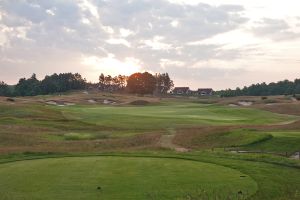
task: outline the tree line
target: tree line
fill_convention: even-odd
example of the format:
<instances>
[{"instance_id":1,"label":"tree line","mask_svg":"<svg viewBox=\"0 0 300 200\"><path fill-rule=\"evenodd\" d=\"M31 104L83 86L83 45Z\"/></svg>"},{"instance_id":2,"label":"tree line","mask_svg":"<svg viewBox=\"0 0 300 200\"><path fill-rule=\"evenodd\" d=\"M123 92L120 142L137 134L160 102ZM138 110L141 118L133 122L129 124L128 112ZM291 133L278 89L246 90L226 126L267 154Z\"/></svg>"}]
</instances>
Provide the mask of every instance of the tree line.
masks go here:
<instances>
[{"instance_id":1,"label":"tree line","mask_svg":"<svg viewBox=\"0 0 300 200\"><path fill-rule=\"evenodd\" d=\"M122 91L130 93L141 94L164 94L171 90L174 85L168 74L169 73L157 74L153 75L147 72L142 73L135 73L130 76L119 75L113 77L110 75L105 75L102 73L99 77L99 83L89 83L78 73L64 73L48 75L42 80L38 80L35 73L29 79L23 78L19 79L19 81L15 86L10 86L3 82L0 82L0 96L32 96L66 92L72 90L77 90L88 89L92 88L107 92L118 92Z\"/></svg>"},{"instance_id":2,"label":"tree line","mask_svg":"<svg viewBox=\"0 0 300 200\"><path fill-rule=\"evenodd\" d=\"M266 84L265 82L258 84L252 84L251 86L242 88L242 89L238 87L234 90L229 89L223 90L217 92L215 93L223 97L244 96L260 96L281 95L293 95L300 94L300 79L295 79L294 81L284 80L285 81L280 81L276 83L273 82L269 84Z\"/></svg>"},{"instance_id":3,"label":"tree line","mask_svg":"<svg viewBox=\"0 0 300 200\"><path fill-rule=\"evenodd\" d=\"M33 74L29 79L23 78L19 79L19 82L14 86L8 86L5 82L0 82L0 96L32 96L49 94L69 91L70 90L84 89L86 86L86 81L80 74L76 73L75 74L69 73L62 73L58 74L54 74L46 77L41 81L37 79L36 74Z\"/></svg>"},{"instance_id":4,"label":"tree line","mask_svg":"<svg viewBox=\"0 0 300 200\"><path fill-rule=\"evenodd\" d=\"M154 94L152 93L161 94L165 94L169 91L175 86L173 82L167 73L157 73L154 75L148 72L141 73L139 72L133 74L129 76L120 75L113 77L110 75L105 76L103 73L99 76L98 88L103 91L109 92L118 91L125 91L130 93L143 94Z\"/></svg>"},{"instance_id":5,"label":"tree line","mask_svg":"<svg viewBox=\"0 0 300 200\"><path fill-rule=\"evenodd\" d=\"M111 75L107 75L105 76L102 72L101 75L99 77L98 89L102 91L112 92L115 91L119 91L124 90L125 86L126 88L126 82L127 84L128 77L124 75L120 75L113 77Z\"/></svg>"}]
</instances>

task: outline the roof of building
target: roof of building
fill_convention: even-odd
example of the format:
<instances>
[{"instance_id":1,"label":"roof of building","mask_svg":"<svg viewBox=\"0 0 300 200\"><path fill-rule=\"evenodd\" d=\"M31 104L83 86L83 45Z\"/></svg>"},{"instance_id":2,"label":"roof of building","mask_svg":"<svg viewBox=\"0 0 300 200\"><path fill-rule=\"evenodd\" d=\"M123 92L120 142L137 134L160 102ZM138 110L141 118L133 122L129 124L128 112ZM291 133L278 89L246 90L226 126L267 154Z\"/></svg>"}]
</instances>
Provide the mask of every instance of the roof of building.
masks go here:
<instances>
[{"instance_id":1,"label":"roof of building","mask_svg":"<svg viewBox=\"0 0 300 200\"><path fill-rule=\"evenodd\" d=\"M173 93L188 93L190 89L188 88L190 87L176 87L173 89Z\"/></svg>"},{"instance_id":2,"label":"roof of building","mask_svg":"<svg viewBox=\"0 0 300 200\"><path fill-rule=\"evenodd\" d=\"M213 92L213 89L211 88L200 88L199 87L198 92L204 92L209 93Z\"/></svg>"},{"instance_id":3,"label":"roof of building","mask_svg":"<svg viewBox=\"0 0 300 200\"><path fill-rule=\"evenodd\" d=\"M173 89L189 89L189 87L176 87Z\"/></svg>"}]
</instances>

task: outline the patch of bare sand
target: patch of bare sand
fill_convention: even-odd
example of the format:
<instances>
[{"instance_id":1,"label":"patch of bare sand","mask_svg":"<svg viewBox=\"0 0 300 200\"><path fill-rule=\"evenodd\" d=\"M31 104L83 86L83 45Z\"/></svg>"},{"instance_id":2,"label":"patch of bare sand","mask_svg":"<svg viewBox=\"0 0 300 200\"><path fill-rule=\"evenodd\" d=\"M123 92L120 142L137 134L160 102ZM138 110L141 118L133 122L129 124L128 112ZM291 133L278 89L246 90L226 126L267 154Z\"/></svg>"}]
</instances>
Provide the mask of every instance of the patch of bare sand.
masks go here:
<instances>
[{"instance_id":1,"label":"patch of bare sand","mask_svg":"<svg viewBox=\"0 0 300 200\"><path fill-rule=\"evenodd\" d=\"M92 99L88 100L88 103L92 103L93 104L98 103L96 102L98 101Z\"/></svg>"},{"instance_id":2,"label":"patch of bare sand","mask_svg":"<svg viewBox=\"0 0 300 200\"><path fill-rule=\"evenodd\" d=\"M51 100L44 102L49 105L64 106L70 106L75 105L75 103L62 101Z\"/></svg>"},{"instance_id":3,"label":"patch of bare sand","mask_svg":"<svg viewBox=\"0 0 300 200\"><path fill-rule=\"evenodd\" d=\"M300 160L300 152L295 152L294 154L289 157L292 159L296 159Z\"/></svg>"},{"instance_id":4,"label":"patch of bare sand","mask_svg":"<svg viewBox=\"0 0 300 200\"><path fill-rule=\"evenodd\" d=\"M159 145L164 148L171 149L172 149L178 152L188 152L189 150L189 149L182 147L180 147L180 146L173 143L173 138L176 136L173 134L171 135L162 135L159 141Z\"/></svg>"},{"instance_id":5,"label":"patch of bare sand","mask_svg":"<svg viewBox=\"0 0 300 200\"><path fill-rule=\"evenodd\" d=\"M253 102L249 101L239 101L238 104L242 106L249 106L253 105Z\"/></svg>"}]
</instances>

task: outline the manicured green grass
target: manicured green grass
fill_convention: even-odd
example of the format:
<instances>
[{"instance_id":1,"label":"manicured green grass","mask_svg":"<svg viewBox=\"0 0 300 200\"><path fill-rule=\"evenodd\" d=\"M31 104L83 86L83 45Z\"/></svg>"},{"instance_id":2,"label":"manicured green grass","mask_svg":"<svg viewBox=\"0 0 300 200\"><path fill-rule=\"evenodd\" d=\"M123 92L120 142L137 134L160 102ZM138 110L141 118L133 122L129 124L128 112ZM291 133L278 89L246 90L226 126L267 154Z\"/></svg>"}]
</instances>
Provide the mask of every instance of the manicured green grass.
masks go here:
<instances>
[{"instance_id":1,"label":"manicured green grass","mask_svg":"<svg viewBox=\"0 0 300 200\"><path fill-rule=\"evenodd\" d=\"M300 200L300 162L296 160L285 159L285 158L262 154L243 154L221 153L210 153L204 152L202 153L192 153L195 155L191 158L204 162L214 163L235 169L237 169L243 173L247 174L253 178L257 182L258 186L258 190L256 194L248 199L255 200ZM190 157L188 154L186 157Z\"/></svg>"},{"instance_id":2,"label":"manicured green grass","mask_svg":"<svg viewBox=\"0 0 300 200\"><path fill-rule=\"evenodd\" d=\"M72 120L76 120L109 128L113 127L116 132L121 131L132 131L133 133L160 129L167 129L181 127L207 125L222 125L245 124L269 124L282 122L293 118L259 110L244 108L232 108L224 106L209 105L194 103L180 102L174 103L141 107L127 106L76 106L59 108L67 119Z\"/></svg>"},{"instance_id":3,"label":"manicured green grass","mask_svg":"<svg viewBox=\"0 0 300 200\"><path fill-rule=\"evenodd\" d=\"M61 199L65 200L87 199L91 200L98 199L190 199L190 197L200 195L204 197L225 199L231 197L230 199L235 199L249 197L255 193L257 189L257 183L250 177L236 170L217 165L200 162L177 159L166 158L118 157L100 156L102 157L81 157L45 159L14 162L0 165L0 199L3 200L32 200L41 199L46 200ZM243 193L238 195L241 190Z\"/></svg>"},{"instance_id":4,"label":"manicured green grass","mask_svg":"<svg viewBox=\"0 0 300 200\"><path fill-rule=\"evenodd\" d=\"M61 107L38 104L0 105L0 125L14 125L28 127L35 127L42 128L61 136L61 140L73 138L67 134L78 134L74 139L95 139L104 137L124 137L158 130L167 132L171 129L175 129L179 127L186 127L206 125L221 125L264 124L271 124L278 123L295 119L294 117L280 115L265 111L247 108L235 108L224 106L194 103L182 101L176 101L174 102L163 102L159 104L148 106L106 106L102 105L84 106L71 106ZM89 137L80 137L89 134Z\"/></svg>"},{"instance_id":5,"label":"manicured green grass","mask_svg":"<svg viewBox=\"0 0 300 200\"><path fill-rule=\"evenodd\" d=\"M179 155L169 152L145 152L126 154L108 154L100 155L106 157L81 157L86 155L72 155L77 157L54 159L31 160L16 162L13 160L33 159L55 157L60 157L65 155L45 154L36 154L12 155L0 156L0 163L7 163L5 164L0 164L0 177L5 179L0 179L0 191L5 195L0 195L0 199L18 199L23 199L20 193L36 196L45 193L50 197L56 196L51 199L60 199L60 195L63 195L68 192L72 193L71 197L67 196L63 199L71 198L73 194L82 199L92 199L98 194L94 186L98 187L99 184L102 189L101 196L108 190L102 183L111 183L111 186L116 186L123 193L126 188L137 187L141 187L139 195L144 195L151 187L152 195L148 195L149 198L130 198L133 199L164 199L164 195L160 196L157 191L161 191L164 187L168 187L168 191L183 197L178 199L192 199L199 200L208 199L207 194L211 197L218 193L220 200L227 200L229 197L223 198L223 190L208 190L204 193L205 180L213 181L209 187L220 187L224 182L219 179L224 177L225 173L231 174L236 171L227 170L228 168L235 169L247 175L238 180L246 178L247 181L254 180L257 186L257 190L255 194L247 199L256 200L298 200L300 197L299 189L300 185L300 165L299 161L268 155L246 154L236 154L217 152L203 152L192 152ZM232 181L235 183L231 177L227 177L225 189L232 187ZM189 182L187 190L178 189L185 180ZM127 179L131 179L137 183L123 187L121 186L131 181ZM69 183L69 187L61 191L63 183ZM106 181L101 181L99 175L105 174ZM176 185L177 178L182 180L179 185ZM84 189L73 192L74 187ZM198 182L202 189L193 190L197 187ZM82 182L78 181L78 176L82 176ZM193 162L182 159L189 159L194 160ZM123 197L117 198L114 199L127 199ZM112 195L118 192L113 190ZM245 182L240 185L245 187ZM218 165L211 165L207 163L212 163ZM108 176L115 178L110 180ZM179 190L173 191L174 187ZM201 162L196 164L195 160ZM170 174L168 181L165 181ZM110 173L105 173L107 169ZM82 198L85 194L87 198ZM152 182L155 181L154 187ZM117 156L112 158L112 155ZM158 187L159 189L153 190ZM47 197L41 199L47 199Z\"/></svg>"}]
</instances>

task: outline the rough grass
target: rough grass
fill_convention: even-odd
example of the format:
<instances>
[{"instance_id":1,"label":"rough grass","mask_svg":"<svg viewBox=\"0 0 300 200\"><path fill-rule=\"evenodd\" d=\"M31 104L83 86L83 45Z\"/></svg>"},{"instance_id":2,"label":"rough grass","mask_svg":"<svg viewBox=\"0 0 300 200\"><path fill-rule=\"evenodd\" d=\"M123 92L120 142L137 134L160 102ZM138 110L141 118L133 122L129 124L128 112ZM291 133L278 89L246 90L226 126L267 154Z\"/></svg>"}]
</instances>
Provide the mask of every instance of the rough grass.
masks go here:
<instances>
[{"instance_id":1,"label":"rough grass","mask_svg":"<svg viewBox=\"0 0 300 200\"><path fill-rule=\"evenodd\" d=\"M68 133L64 135L64 138L67 140L86 140L93 139L93 135L84 133Z\"/></svg>"},{"instance_id":2,"label":"rough grass","mask_svg":"<svg viewBox=\"0 0 300 200\"><path fill-rule=\"evenodd\" d=\"M185 129L179 129L177 134L175 137L174 142L178 144L186 147L188 146L192 148L199 149L215 148L234 147L238 147L263 141L270 139L273 136L269 134L258 133L253 129L241 129L237 127L226 126L224 127L205 127Z\"/></svg>"},{"instance_id":3,"label":"rough grass","mask_svg":"<svg viewBox=\"0 0 300 200\"><path fill-rule=\"evenodd\" d=\"M272 139L272 135L271 134L263 133L258 133L254 130L242 129L239 129L225 133L222 135L221 135L219 139L220 141L223 145L222 147L237 147L242 146L255 144L259 143Z\"/></svg>"},{"instance_id":4,"label":"rough grass","mask_svg":"<svg viewBox=\"0 0 300 200\"><path fill-rule=\"evenodd\" d=\"M292 115L296 115L300 116L300 103L296 102L292 103L285 103L270 105L258 105L257 107L261 109L276 113L287 114Z\"/></svg>"},{"instance_id":5,"label":"rough grass","mask_svg":"<svg viewBox=\"0 0 300 200\"><path fill-rule=\"evenodd\" d=\"M262 151L279 153L283 154L286 153L289 155L297 151L299 151L300 153L300 131L295 132L285 131L275 131L277 132L273 132L257 133L260 134L267 134L272 136L269 140L264 140L253 143L248 144L243 147L243 149L248 150L258 150Z\"/></svg>"},{"instance_id":6,"label":"rough grass","mask_svg":"<svg viewBox=\"0 0 300 200\"><path fill-rule=\"evenodd\" d=\"M141 134L137 135L113 139L107 138L109 139L83 140L65 140L64 135L58 135L50 134L45 136L45 135L39 137L30 135L30 137L23 135L15 135L15 134L8 138L3 136L4 141L0 140L1 143L0 148L0 154L18 153L25 152L87 152L100 152L123 151L140 151L146 149L158 149L157 145L160 138L161 137L159 133L148 133L146 134ZM6 132L5 136L9 135Z\"/></svg>"},{"instance_id":7,"label":"rough grass","mask_svg":"<svg viewBox=\"0 0 300 200\"><path fill-rule=\"evenodd\" d=\"M137 106L128 106L80 105L64 107L51 106L39 103L32 103L0 104L0 152L9 152L25 150L58 151L64 150L65 151L86 151L109 150L115 148L121 149L126 148L157 148L156 140L159 140L159 135L174 130L173 134L177 134L177 129L186 129L191 126L194 127L212 125L217 127L226 125L230 126L243 125L259 125L272 123L280 123L295 118L288 116L283 116L264 111L248 108L231 108L224 106L196 103L183 100L165 100L158 104L143 107ZM204 147L220 146L214 143L222 143L226 138L219 137L217 130L216 134L208 135ZM197 139L192 142L188 148L197 146ZM243 138L236 137L233 141L243 140ZM134 137L141 134L141 137ZM77 141L77 145L72 144ZM137 141L141 142L139 146Z\"/></svg>"},{"instance_id":8,"label":"rough grass","mask_svg":"<svg viewBox=\"0 0 300 200\"><path fill-rule=\"evenodd\" d=\"M284 155L287 153L288 155L292 154L297 151L300 151L300 131L278 131L280 130L272 131L264 131L253 129L237 129L230 127L214 128L216 127L202 127L204 128L184 129L179 130L174 140L175 143L182 146L197 149L220 148L229 148L234 147L233 150L241 150L259 152L272 153Z\"/></svg>"}]
</instances>

